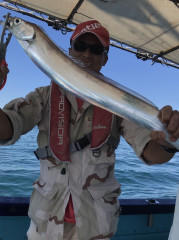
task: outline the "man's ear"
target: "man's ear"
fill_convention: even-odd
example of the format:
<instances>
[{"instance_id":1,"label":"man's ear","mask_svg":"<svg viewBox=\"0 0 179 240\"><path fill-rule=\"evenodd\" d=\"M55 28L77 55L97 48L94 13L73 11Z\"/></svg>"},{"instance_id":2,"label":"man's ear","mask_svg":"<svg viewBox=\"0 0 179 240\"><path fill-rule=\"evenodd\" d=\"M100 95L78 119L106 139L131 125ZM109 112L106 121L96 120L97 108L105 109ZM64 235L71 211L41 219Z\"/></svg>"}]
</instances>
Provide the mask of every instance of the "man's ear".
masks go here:
<instances>
[{"instance_id":1,"label":"man's ear","mask_svg":"<svg viewBox=\"0 0 179 240\"><path fill-rule=\"evenodd\" d=\"M108 60L108 55L105 51L103 58L103 66L105 66Z\"/></svg>"}]
</instances>

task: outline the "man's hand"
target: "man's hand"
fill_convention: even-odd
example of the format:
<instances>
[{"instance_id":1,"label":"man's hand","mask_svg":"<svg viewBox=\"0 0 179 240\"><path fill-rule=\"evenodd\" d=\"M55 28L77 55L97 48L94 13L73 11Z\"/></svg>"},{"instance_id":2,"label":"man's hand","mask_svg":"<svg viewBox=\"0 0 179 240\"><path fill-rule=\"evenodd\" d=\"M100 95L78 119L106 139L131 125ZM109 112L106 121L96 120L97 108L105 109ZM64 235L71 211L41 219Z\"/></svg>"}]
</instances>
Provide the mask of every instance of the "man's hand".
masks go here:
<instances>
[{"instance_id":1,"label":"man's hand","mask_svg":"<svg viewBox=\"0 0 179 240\"><path fill-rule=\"evenodd\" d=\"M8 73L9 73L9 69L5 66L0 66L0 87L1 87L3 83L6 78Z\"/></svg>"},{"instance_id":2,"label":"man's hand","mask_svg":"<svg viewBox=\"0 0 179 240\"><path fill-rule=\"evenodd\" d=\"M151 165L151 163L155 164L159 164L167 162L172 158L175 152L175 148L171 145L165 141L165 133L161 131L152 130L150 135L152 139L145 147L142 155L146 162L148 161ZM173 110L171 106L165 106L160 110L159 115L159 119L160 119L162 123L166 124L166 127L169 133L171 134L170 137L171 142L175 142L179 137L179 112L175 110ZM170 149L172 149L172 151L165 150L162 146L164 146Z\"/></svg>"},{"instance_id":3,"label":"man's hand","mask_svg":"<svg viewBox=\"0 0 179 240\"><path fill-rule=\"evenodd\" d=\"M166 124L167 129L170 134L171 134L170 139L173 143L174 142L179 138L179 111L175 110L173 110L171 106L164 106L160 111L159 115L159 119L160 119L162 123ZM165 133L161 131L152 131L151 134L151 138L154 140L162 143L165 138Z\"/></svg>"}]
</instances>

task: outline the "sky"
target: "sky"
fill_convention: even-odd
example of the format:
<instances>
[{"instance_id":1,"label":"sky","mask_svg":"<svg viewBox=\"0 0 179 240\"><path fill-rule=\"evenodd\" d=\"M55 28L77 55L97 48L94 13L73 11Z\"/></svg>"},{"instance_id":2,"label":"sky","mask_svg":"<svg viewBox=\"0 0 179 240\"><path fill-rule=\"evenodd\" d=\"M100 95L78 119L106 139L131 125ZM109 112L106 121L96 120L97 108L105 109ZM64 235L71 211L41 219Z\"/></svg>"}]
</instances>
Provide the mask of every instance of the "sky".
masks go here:
<instances>
[{"instance_id":1,"label":"sky","mask_svg":"<svg viewBox=\"0 0 179 240\"><path fill-rule=\"evenodd\" d=\"M157 63L151 66L151 61L146 61L138 60L135 55L114 47L110 47L108 64L102 69L102 73L106 76L135 91L152 101L159 109L166 105L171 105L175 109L179 110L179 80L178 76L179 70L171 67L164 66ZM4 88L0 92L0 105L1 109L3 106L14 98L23 97L28 93L38 87L49 85L50 79L38 69L26 54L22 47L19 44L15 37L12 37L7 50L6 60L10 71L8 75L7 82ZM59 31L53 29L43 22L8 10L4 8L0 7L0 20L3 20L3 16L10 12L12 17L17 16L41 26L52 39L58 45L66 50L68 50L71 33L64 35ZM2 31L2 27L0 25L0 35Z\"/></svg>"}]
</instances>

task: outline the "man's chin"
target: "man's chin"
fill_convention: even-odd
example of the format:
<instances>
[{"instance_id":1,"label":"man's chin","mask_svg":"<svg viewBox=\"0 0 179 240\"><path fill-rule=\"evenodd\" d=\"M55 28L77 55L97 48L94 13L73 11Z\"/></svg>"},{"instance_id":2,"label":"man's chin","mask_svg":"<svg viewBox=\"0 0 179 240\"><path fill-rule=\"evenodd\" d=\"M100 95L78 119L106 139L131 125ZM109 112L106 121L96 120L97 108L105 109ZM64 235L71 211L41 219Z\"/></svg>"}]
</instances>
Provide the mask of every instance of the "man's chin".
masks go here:
<instances>
[{"instance_id":1,"label":"man's chin","mask_svg":"<svg viewBox=\"0 0 179 240\"><path fill-rule=\"evenodd\" d=\"M90 71L95 71L95 70L94 66L91 65L87 63L83 63L83 68L84 68Z\"/></svg>"},{"instance_id":2,"label":"man's chin","mask_svg":"<svg viewBox=\"0 0 179 240\"><path fill-rule=\"evenodd\" d=\"M92 72L99 72L97 71L96 70L94 64L80 60L80 66L83 68Z\"/></svg>"}]
</instances>

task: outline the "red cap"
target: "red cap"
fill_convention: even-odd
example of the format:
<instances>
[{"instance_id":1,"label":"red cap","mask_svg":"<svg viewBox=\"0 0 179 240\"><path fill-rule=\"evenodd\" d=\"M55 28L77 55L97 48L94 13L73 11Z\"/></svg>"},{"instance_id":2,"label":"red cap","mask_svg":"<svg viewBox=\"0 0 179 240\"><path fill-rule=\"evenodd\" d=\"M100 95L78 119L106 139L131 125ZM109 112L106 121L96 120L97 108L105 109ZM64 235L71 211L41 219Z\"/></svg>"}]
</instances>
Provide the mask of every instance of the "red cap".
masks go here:
<instances>
[{"instance_id":1,"label":"red cap","mask_svg":"<svg viewBox=\"0 0 179 240\"><path fill-rule=\"evenodd\" d=\"M78 24L74 32L71 37L71 39L72 41L76 39L80 36L85 33L91 33L95 35L101 42L104 47L109 47L110 42L109 33L106 28L105 28L96 20L92 20L88 21Z\"/></svg>"}]
</instances>

